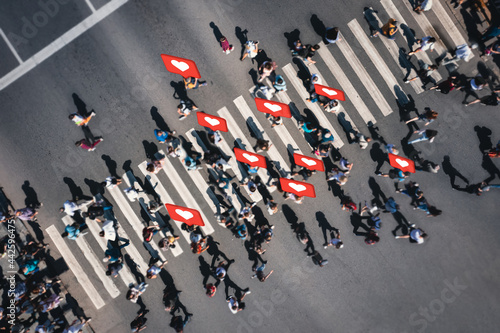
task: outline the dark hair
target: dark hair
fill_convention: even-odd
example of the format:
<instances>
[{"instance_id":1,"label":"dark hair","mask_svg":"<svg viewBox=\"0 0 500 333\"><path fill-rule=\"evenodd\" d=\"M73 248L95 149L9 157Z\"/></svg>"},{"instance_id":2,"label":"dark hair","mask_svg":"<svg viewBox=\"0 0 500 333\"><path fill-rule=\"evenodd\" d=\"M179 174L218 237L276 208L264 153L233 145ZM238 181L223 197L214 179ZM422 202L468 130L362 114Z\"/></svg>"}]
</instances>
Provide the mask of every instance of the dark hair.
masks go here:
<instances>
[{"instance_id":1,"label":"dark hair","mask_svg":"<svg viewBox=\"0 0 500 333\"><path fill-rule=\"evenodd\" d=\"M407 172L404 172L404 174L406 177L410 176L411 173L409 171L405 171Z\"/></svg>"},{"instance_id":2,"label":"dark hair","mask_svg":"<svg viewBox=\"0 0 500 333\"><path fill-rule=\"evenodd\" d=\"M254 192L258 189L257 188L254 184L254 186L252 186L249 188L250 192Z\"/></svg>"},{"instance_id":3,"label":"dark hair","mask_svg":"<svg viewBox=\"0 0 500 333\"><path fill-rule=\"evenodd\" d=\"M431 108L427 108L425 116L426 114L427 119L436 119L438 115L438 112L434 112L436 111L429 109Z\"/></svg>"},{"instance_id":4,"label":"dark hair","mask_svg":"<svg viewBox=\"0 0 500 333\"><path fill-rule=\"evenodd\" d=\"M215 143L215 136L214 134L210 134L209 133L208 138L210 142L211 143Z\"/></svg>"},{"instance_id":5,"label":"dark hair","mask_svg":"<svg viewBox=\"0 0 500 333\"><path fill-rule=\"evenodd\" d=\"M84 140L82 138L82 140L75 142L75 146L81 146L83 144Z\"/></svg>"},{"instance_id":6,"label":"dark hair","mask_svg":"<svg viewBox=\"0 0 500 333\"><path fill-rule=\"evenodd\" d=\"M129 289L126 295L126 298L129 300L133 298L132 291L132 289Z\"/></svg>"},{"instance_id":7,"label":"dark hair","mask_svg":"<svg viewBox=\"0 0 500 333\"><path fill-rule=\"evenodd\" d=\"M268 70L272 69L273 66L271 62L270 63L269 61L265 63L264 68Z\"/></svg>"},{"instance_id":8,"label":"dark hair","mask_svg":"<svg viewBox=\"0 0 500 333\"><path fill-rule=\"evenodd\" d=\"M185 162L186 166L190 166L192 162L190 160L186 160Z\"/></svg>"},{"instance_id":9,"label":"dark hair","mask_svg":"<svg viewBox=\"0 0 500 333\"><path fill-rule=\"evenodd\" d=\"M430 37L429 40L429 42L433 43L437 41L436 40L434 37Z\"/></svg>"},{"instance_id":10,"label":"dark hair","mask_svg":"<svg viewBox=\"0 0 500 333\"><path fill-rule=\"evenodd\" d=\"M244 310L246 306L247 305L243 302L240 302L238 308L242 310Z\"/></svg>"},{"instance_id":11,"label":"dark hair","mask_svg":"<svg viewBox=\"0 0 500 333\"><path fill-rule=\"evenodd\" d=\"M428 209L430 215L433 216L438 216L442 214L442 211L433 206L429 206Z\"/></svg>"},{"instance_id":12,"label":"dark hair","mask_svg":"<svg viewBox=\"0 0 500 333\"><path fill-rule=\"evenodd\" d=\"M316 44L312 46L314 47L313 48L316 50L317 50L321 47L317 44Z\"/></svg>"},{"instance_id":13,"label":"dark hair","mask_svg":"<svg viewBox=\"0 0 500 333\"><path fill-rule=\"evenodd\" d=\"M73 119L75 116L75 114L71 114L67 117L70 119Z\"/></svg>"},{"instance_id":14,"label":"dark hair","mask_svg":"<svg viewBox=\"0 0 500 333\"><path fill-rule=\"evenodd\" d=\"M104 237L105 236L105 232L104 231L100 231L99 234L99 236Z\"/></svg>"},{"instance_id":15,"label":"dark hair","mask_svg":"<svg viewBox=\"0 0 500 333\"><path fill-rule=\"evenodd\" d=\"M439 68L435 65L432 65L428 67L433 70L437 70Z\"/></svg>"},{"instance_id":16,"label":"dark hair","mask_svg":"<svg viewBox=\"0 0 500 333\"><path fill-rule=\"evenodd\" d=\"M66 231L62 233L61 236L62 238L63 236L63 238L68 236L68 232Z\"/></svg>"},{"instance_id":17,"label":"dark hair","mask_svg":"<svg viewBox=\"0 0 500 333\"><path fill-rule=\"evenodd\" d=\"M476 76L474 79L474 80L477 86L478 85L482 85L486 84L486 80L481 76Z\"/></svg>"},{"instance_id":18,"label":"dark hair","mask_svg":"<svg viewBox=\"0 0 500 333\"><path fill-rule=\"evenodd\" d=\"M107 270L106 273L107 276L110 276L111 275L111 271L109 270Z\"/></svg>"},{"instance_id":19,"label":"dark hair","mask_svg":"<svg viewBox=\"0 0 500 333\"><path fill-rule=\"evenodd\" d=\"M153 163L148 163L147 168L146 166L146 170L149 172L153 172L154 171L154 167Z\"/></svg>"},{"instance_id":20,"label":"dark hair","mask_svg":"<svg viewBox=\"0 0 500 333\"><path fill-rule=\"evenodd\" d=\"M333 27L335 28L329 29L326 33L326 38L334 40L337 39L339 31L338 27Z\"/></svg>"},{"instance_id":21,"label":"dark hair","mask_svg":"<svg viewBox=\"0 0 500 333\"><path fill-rule=\"evenodd\" d=\"M281 78L277 80L278 85L279 84L282 84L283 83L283 79Z\"/></svg>"},{"instance_id":22,"label":"dark hair","mask_svg":"<svg viewBox=\"0 0 500 333\"><path fill-rule=\"evenodd\" d=\"M225 41L226 39L225 35L224 37L223 35L220 39L221 42Z\"/></svg>"},{"instance_id":23,"label":"dark hair","mask_svg":"<svg viewBox=\"0 0 500 333\"><path fill-rule=\"evenodd\" d=\"M438 132L434 130L427 129L425 132L425 135L430 139L434 137L438 134Z\"/></svg>"}]
</instances>

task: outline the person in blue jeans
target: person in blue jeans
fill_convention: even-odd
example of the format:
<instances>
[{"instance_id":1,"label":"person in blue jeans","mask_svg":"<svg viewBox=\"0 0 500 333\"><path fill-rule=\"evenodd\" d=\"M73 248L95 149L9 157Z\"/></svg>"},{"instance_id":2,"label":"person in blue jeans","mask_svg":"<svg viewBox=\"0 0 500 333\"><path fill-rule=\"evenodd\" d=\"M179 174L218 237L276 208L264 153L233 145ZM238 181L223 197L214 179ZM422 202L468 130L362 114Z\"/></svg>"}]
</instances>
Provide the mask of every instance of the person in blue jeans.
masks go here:
<instances>
[{"instance_id":1,"label":"person in blue jeans","mask_svg":"<svg viewBox=\"0 0 500 333\"><path fill-rule=\"evenodd\" d=\"M186 166L188 170L189 171L201 169L203 169L197 165L197 161L201 158L201 154L198 153L194 158L190 157L191 156L186 156L184 160L183 158L183 162Z\"/></svg>"},{"instance_id":2,"label":"person in blue jeans","mask_svg":"<svg viewBox=\"0 0 500 333\"><path fill-rule=\"evenodd\" d=\"M256 267L255 274L251 276L253 278L257 277L260 282L265 282L268 277L273 273L273 270L272 270L266 275L264 272L266 265L264 262L262 265L257 268Z\"/></svg>"},{"instance_id":3,"label":"person in blue jeans","mask_svg":"<svg viewBox=\"0 0 500 333\"><path fill-rule=\"evenodd\" d=\"M175 329L176 332L183 332L183 329L190 320L190 319L192 316L192 314L187 314L183 320L181 316L173 316L171 321L170 326Z\"/></svg>"},{"instance_id":4,"label":"person in blue jeans","mask_svg":"<svg viewBox=\"0 0 500 333\"><path fill-rule=\"evenodd\" d=\"M432 143L438 133L437 131L428 129L427 130L423 130L415 131L414 133L418 134L421 136L418 138L408 142L408 144L412 144L418 142L429 140L430 143Z\"/></svg>"}]
</instances>

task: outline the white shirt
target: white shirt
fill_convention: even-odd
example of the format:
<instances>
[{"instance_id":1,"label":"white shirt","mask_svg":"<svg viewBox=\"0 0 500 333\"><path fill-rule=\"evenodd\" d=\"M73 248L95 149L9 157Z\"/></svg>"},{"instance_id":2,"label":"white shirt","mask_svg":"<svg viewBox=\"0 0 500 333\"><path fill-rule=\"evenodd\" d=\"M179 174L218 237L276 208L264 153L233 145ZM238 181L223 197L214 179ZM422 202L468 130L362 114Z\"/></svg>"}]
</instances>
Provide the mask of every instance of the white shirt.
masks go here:
<instances>
[{"instance_id":1,"label":"white shirt","mask_svg":"<svg viewBox=\"0 0 500 333\"><path fill-rule=\"evenodd\" d=\"M64 203L63 207L65 213L70 216L74 216L75 212L79 210L79 207L75 202L68 200Z\"/></svg>"},{"instance_id":2,"label":"white shirt","mask_svg":"<svg viewBox=\"0 0 500 333\"><path fill-rule=\"evenodd\" d=\"M63 333L78 333L82 328L83 330L84 324L79 323L81 324L76 324L71 326L63 331Z\"/></svg>"},{"instance_id":3,"label":"white shirt","mask_svg":"<svg viewBox=\"0 0 500 333\"><path fill-rule=\"evenodd\" d=\"M363 134L359 133L357 133L359 144L361 149L366 149L368 145L368 141L367 143L365 136Z\"/></svg>"},{"instance_id":4,"label":"white shirt","mask_svg":"<svg viewBox=\"0 0 500 333\"><path fill-rule=\"evenodd\" d=\"M225 276L226 276L226 272L225 268L221 267L217 267L215 271L217 278L221 280L224 280ZM219 274L222 274L222 277L219 277Z\"/></svg>"},{"instance_id":5,"label":"white shirt","mask_svg":"<svg viewBox=\"0 0 500 333\"><path fill-rule=\"evenodd\" d=\"M411 238L417 242L419 244L420 244L424 243L424 239L425 238L421 237L422 231L419 229L413 229L410 233Z\"/></svg>"},{"instance_id":6,"label":"white shirt","mask_svg":"<svg viewBox=\"0 0 500 333\"><path fill-rule=\"evenodd\" d=\"M430 43L429 40L432 37L428 36L423 38L422 37L421 47L422 51L425 51L429 49L432 50L434 49L434 44L436 43Z\"/></svg>"},{"instance_id":7,"label":"white shirt","mask_svg":"<svg viewBox=\"0 0 500 333\"><path fill-rule=\"evenodd\" d=\"M238 312L238 305L239 305L237 300L235 299L237 298L231 297L228 303L228 306L232 313L235 314ZM236 305L236 310L233 309L233 306Z\"/></svg>"},{"instance_id":8,"label":"white shirt","mask_svg":"<svg viewBox=\"0 0 500 333\"><path fill-rule=\"evenodd\" d=\"M116 228L115 230L113 221L109 220L108 220L103 223L102 231L104 231L104 237L105 239L114 241L116 238Z\"/></svg>"}]
</instances>

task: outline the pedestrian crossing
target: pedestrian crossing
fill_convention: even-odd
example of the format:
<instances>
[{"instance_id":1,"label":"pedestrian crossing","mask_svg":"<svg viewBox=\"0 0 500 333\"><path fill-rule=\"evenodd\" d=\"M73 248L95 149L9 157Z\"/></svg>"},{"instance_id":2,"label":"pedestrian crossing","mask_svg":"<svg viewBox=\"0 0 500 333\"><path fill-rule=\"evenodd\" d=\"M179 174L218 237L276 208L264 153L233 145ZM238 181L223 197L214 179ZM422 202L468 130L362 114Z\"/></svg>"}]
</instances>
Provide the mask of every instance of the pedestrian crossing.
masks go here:
<instances>
[{"instance_id":1,"label":"pedestrian crossing","mask_svg":"<svg viewBox=\"0 0 500 333\"><path fill-rule=\"evenodd\" d=\"M349 122L353 129L362 133L366 131L366 127L392 114L398 106L394 101L404 104L409 101L407 94L424 93L420 79L403 85L403 79L416 76L417 59L431 65L433 59L466 41L442 6L436 1L431 12L440 18L440 27L433 26L425 15L418 15L413 12L409 1L395 0L381 0L376 9L379 14L373 13L381 26L391 17L414 30L416 36L408 35L406 27L400 28L395 42L384 37L370 38L366 22L353 19L341 30L342 41L329 45L319 42L320 48L314 58L318 66L311 64L299 68L291 61L277 70L285 79L288 90L275 93L273 99L290 105L292 119L284 119L283 125L272 127L268 122L260 121L265 116L257 110L252 100L257 87L249 87L250 96L246 93L236 97L231 105L227 105L212 113L224 118L227 122L229 132L222 134L223 140L217 144L228 165L227 172L235 175L232 181L236 188L231 187L224 192L222 198L217 193L217 184L210 184L207 170L213 180L218 178L218 172L208 165L206 170L188 170L182 161L188 153L182 147L191 144L194 151L202 154L209 149L198 133L204 129L197 126L182 134L181 157L168 157L162 149L158 151L156 158L165 158L162 170L157 174L146 171L147 161L140 162L135 169L151 187L162 204L171 203L199 210L205 224L201 229L205 235L230 232L220 228L215 217L220 214L225 199L238 211L248 202L262 203L263 199L259 193L251 193L245 185L241 192L237 189L249 175L246 165L237 161L233 152L233 146L254 152L253 144L248 140L251 136L269 141L273 144L268 151L262 153L276 168L282 177L290 177L292 166L288 156L294 153L309 155L300 149L305 147L302 133L298 132L299 122L303 117L300 110L308 109L313 113L321 127L330 131L334 137L333 147L342 148L347 138L340 124ZM148 209L151 199L151 193L146 194L133 171L127 171L122 177L124 184L106 190L115 213L120 215L118 235L132 241L123 250L137 266L138 272L145 274L150 256L158 257L162 260L171 260L183 254L190 245L189 233L183 229L181 222L170 220L164 207L156 213L149 213ZM60 233L53 224L46 230L96 308L101 308L111 299L118 297L135 279L129 267L125 266L117 280L105 275L105 264L101 259L108 243L98 235L101 227L96 221L87 219L88 233L74 241L61 238ZM310 95L298 73L303 69L320 77L323 85L343 90L346 95L346 100L335 113L325 112L319 104L306 101ZM436 38L436 57L422 51L410 59L400 48L408 49L408 43L401 45L401 38L421 38L430 35ZM159 225L161 230L150 243L143 241L142 230L146 226L145 215L153 225ZM170 235L181 235L175 246L166 253L159 248L158 242L161 238ZM271 178L269 171L262 168L257 173L263 183L270 184ZM136 188L138 200L132 201L124 194L124 190L131 187ZM87 262L78 262L72 251L79 251L83 253ZM66 216L62 218L63 225L74 223L72 217ZM276 131L279 142L271 142L270 131ZM436 71L433 76L438 82L446 73ZM381 77L384 87L375 84L375 77ZM264 83L272 89L273 84L269 78ZM454 43L446 48L443 38ZM447 36L439 36L436 31L442 31ZM354 77L362 83L355 86ZM323 74L318 68L328 68ZM391 94L384 93L387 87ZM342 67L341 62L350 65ZM82 267L91 267L88 271Z\"/></svg>"}]
</instances>

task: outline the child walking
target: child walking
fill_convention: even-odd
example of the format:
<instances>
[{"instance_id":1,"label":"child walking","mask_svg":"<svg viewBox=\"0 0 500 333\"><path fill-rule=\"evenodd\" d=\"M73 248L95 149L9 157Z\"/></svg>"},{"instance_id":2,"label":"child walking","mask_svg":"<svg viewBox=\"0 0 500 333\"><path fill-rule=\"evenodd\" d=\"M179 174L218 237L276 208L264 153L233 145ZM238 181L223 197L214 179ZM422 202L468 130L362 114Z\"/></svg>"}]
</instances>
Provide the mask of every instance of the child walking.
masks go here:
<instances>
[{"instance_id":1,"label":"child walking","mask_svg":"<svg viewBox=\"0 0 500 333\"><path fill-rule=\"evenodd\" d=\"M220 41L221 46L224 53L229 54L230 52L234 50L234 46L229 44L229 42L225 36L224 36L222 37L221 37L219 41Z\"/></svg>"}]
</instances>

